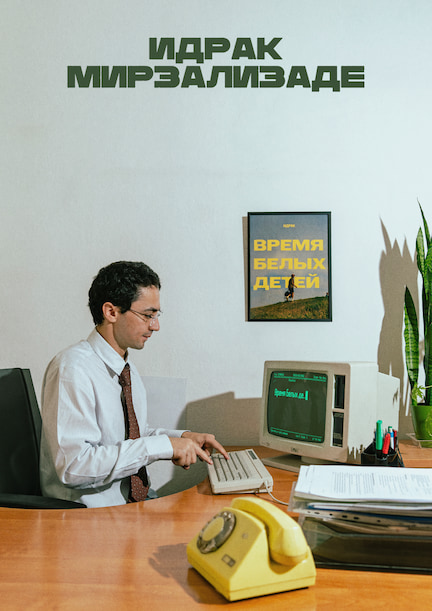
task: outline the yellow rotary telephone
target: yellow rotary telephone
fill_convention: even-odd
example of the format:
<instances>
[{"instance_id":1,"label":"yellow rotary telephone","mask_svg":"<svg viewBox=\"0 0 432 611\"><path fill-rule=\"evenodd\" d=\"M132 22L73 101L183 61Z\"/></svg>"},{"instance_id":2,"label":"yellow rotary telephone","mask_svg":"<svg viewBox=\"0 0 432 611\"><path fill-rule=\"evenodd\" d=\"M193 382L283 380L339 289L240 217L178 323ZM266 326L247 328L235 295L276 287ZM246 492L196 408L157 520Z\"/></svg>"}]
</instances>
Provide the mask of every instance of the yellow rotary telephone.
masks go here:
<instances>
[{"instance_id":1,"label":"yellow rotary telephone","mask_svg":"<svg viewBox=\"0 0 432 611\"><path fill-rule=\"evenodd\" d=\"M287 514L266 500L250 497L235 498L230 507L225 508L211 519L187 546L187 555L189 563L226 598L231 601L279 592L307 587L315 583L316 570L311 552L300 526Z\"/></svg>"}]
</instances>

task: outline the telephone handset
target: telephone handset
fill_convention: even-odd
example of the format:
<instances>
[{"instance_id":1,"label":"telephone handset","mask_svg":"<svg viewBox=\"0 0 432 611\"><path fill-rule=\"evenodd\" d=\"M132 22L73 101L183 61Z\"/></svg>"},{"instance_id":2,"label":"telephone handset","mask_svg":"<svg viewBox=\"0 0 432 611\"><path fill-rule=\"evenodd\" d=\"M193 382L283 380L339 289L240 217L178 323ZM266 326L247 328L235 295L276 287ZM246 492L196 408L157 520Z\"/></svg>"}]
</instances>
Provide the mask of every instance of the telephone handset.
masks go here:
<instances>
[{"instance_id":1,"label":"telephone handset","mask_svg":"<svg viewBox=\"0 0 432 611\"><path fill-rule=\"evenodd\" d=\"M252 497L238 497L227 507L211 519L187 546L187 554L189 562L199 572L222 594L229 600L235 600L306 587L315 584L316 569L311 552L300 526L282 510L267 501Z\"/></svg>"}]
</instances>

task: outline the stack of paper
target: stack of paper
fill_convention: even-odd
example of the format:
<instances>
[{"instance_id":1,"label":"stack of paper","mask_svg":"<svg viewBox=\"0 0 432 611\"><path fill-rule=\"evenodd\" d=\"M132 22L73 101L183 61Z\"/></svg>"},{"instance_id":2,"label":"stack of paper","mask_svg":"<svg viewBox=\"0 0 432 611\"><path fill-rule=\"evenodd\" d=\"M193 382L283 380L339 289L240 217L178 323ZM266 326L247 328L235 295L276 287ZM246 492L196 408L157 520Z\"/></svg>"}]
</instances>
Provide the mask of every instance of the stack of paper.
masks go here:
<instances>
[{"instance_id":1,"label":"stack of paper","mask_svg":"<svg viewBox=\"0 0 432 611\"><path fill-rule=\"evenodd\" d=\"M301 466L298 480L293 488L289 509L299 514L299 520L318 565L357 568L383 568L421 572L432 572L432 469L367 467L330 465Z\"/></svg>"}]
</instances>

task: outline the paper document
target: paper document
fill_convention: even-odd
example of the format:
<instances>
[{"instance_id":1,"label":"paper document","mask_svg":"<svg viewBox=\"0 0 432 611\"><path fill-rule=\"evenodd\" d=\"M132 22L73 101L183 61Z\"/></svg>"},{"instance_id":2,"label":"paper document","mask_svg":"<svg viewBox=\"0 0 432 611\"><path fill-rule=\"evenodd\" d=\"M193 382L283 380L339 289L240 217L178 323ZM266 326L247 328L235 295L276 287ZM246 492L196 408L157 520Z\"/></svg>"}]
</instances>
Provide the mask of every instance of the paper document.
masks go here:
<instances>
[{"instance_id":1,"label":"paper document","mask_svg":"<svg viewBox=\"0 0 432 611\"><path fill-rule=\"evenodd\" d=\"M375 501L348 501L346 502L334 501L321 502L317 500L296 499L293 497L291 505L291 510L295 512L303 512L312 515L319 515L323 512L330 511L334 512L335 510L346 513L355 511L355 512L391 515L398 516L405 516L410 513L417 518L432 516L432 505L426 502L418 503L407 503L383 501L379 502Z\"/></svg>"},{"instance_id":2,"label":"paper document","mask_svg":"<svg viewBox=\"0 0 432 611\"><path fill-rule=\"evenodd\" d=\"M295 497L314 499L324 499L336 501L385 501L393 503L432 503L432 469L414 468L393 468L327 465L301 466L298 480L295 487Z\"/></svg>"}]
</instances>

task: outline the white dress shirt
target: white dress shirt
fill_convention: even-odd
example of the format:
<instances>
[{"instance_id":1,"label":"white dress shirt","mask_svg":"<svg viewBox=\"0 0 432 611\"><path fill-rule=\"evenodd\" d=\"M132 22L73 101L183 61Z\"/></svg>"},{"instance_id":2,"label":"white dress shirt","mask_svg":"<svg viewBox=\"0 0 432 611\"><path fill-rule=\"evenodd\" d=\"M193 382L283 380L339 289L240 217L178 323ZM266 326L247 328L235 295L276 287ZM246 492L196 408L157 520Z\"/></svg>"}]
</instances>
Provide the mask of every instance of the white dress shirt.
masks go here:
<instances>
[{"instance_id":1,"label":"white dress shirt","mask_svg":"<svg viewBox=\"0 0 432 611\"><path fill-rule=\"evenodd\" d=\"M174 454L168 437L179 437L185 431L149 428L147 421L147 402L145 388L136 367L130 362L133 403L139 425L141 438L135 439L125 439L125 423L118 378L126 362L94 328L88 339L68 348L55 357L49 364L44 377L42 392L42 419L41 460L40 469L42 493L47 496L82 502L89 507L119 505L127 502L130 475L137 473L140 467L161 459L170 460Z\"/></svg>"}]
</instances>

